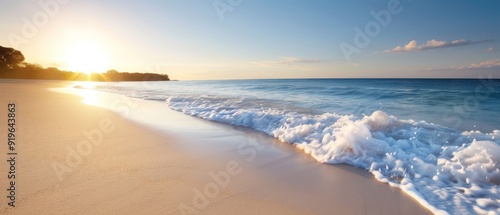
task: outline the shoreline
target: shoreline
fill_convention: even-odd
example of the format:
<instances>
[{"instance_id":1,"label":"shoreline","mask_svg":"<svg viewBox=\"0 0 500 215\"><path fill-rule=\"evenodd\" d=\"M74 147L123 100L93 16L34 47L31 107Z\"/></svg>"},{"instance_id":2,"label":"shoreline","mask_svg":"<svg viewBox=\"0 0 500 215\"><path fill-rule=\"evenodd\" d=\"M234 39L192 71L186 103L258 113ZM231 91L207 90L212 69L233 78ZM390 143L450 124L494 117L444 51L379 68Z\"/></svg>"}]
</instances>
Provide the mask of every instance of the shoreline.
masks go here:
<instances>
[{"instance_id":1,"label":"shoreline","mask_svg":"<svg viewBox=\"0 0 500 215\"><path fill-rule=\"evenodd\" d=\"M284 144L268 136L232 126L213 123L164 109L166 105L159 102L140 100L123 100L121 96L111 95L104 100L119 101L118 113L82 103L82 97L48 91L47 88L61 87L72 82L0 80L1 104L6 106L11 101L18 103L19 137L18 190L16 208L7 208L6 197L1 200L0 213L88 213L105 214L122 212L127 213L166 213L199 212L211 214L232 213L327 214L333 212L346 214L432 214L401 190L379 182L369 172L349 166L320 164L291 145ZM53 163L60 163L72 169L59 179L53 168ZM81 162L68 163L66 158L75 152L81 156ZM155 125L146 125L136 120L146 120L155 118ZM0 172L7 173L7 162L2 162ZM152 110L165 110L158 117ZM0 135L3 139L6 133L3 126ZM123 107L129 107L128 115ZM1 121L5 117L2 111ZM3 188L8 184L0 184Z\"/></svg>"}]
</instances>

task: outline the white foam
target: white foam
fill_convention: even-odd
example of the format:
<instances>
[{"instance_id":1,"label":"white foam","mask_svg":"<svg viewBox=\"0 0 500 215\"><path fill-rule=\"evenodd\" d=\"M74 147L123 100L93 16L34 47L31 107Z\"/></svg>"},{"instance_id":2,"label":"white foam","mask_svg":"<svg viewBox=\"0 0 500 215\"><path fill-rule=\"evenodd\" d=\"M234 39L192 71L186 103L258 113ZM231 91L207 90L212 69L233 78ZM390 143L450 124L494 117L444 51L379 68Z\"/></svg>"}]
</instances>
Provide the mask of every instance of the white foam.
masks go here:
<instances>
[{"instance_id":1,"label":"white foam","mask_svg":"<svg viewBox=\"0 0 500 215\"><path fill-rule=\"evenodd\" d=\"M400 120L381 111L376 111L371 115L360 118L350 115L339 115L331 113L311 115L275 109L258 108L253 106L246 106L239 100L192 97L171 97L167 101L171 109L209 120L247 127L269 134L282 141L295 144L320 162L333 164L344 163L363 168L373 173L376 179L400 188L437 214L466 214L475 213L484 214L493 213L500 214L500 194L498 187L500 180L500 145L500 131L496 130L491 133L482 133L478 131L461 132L424 121Z\"/></svg>"}]
</instances>

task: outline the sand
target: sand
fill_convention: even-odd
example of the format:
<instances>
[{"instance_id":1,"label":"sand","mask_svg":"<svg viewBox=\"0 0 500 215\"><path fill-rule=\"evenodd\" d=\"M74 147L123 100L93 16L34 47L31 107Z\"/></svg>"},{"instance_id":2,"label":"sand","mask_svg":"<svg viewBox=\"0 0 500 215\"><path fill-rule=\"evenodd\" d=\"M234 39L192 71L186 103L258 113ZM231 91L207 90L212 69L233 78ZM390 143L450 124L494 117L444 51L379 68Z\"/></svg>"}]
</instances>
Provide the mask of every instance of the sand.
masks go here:
<instances>
[{"instance_id":1,"label":"sand","mask_svg":"<svg viewBox=\"0 0 500 215\"><path fill-rule=\"evenodd\" d=\"M198 213L207 214L431 214L428 210L397 189L376 181L370 173L347 165L333 165L319 164L307 155L289 145L275 140L265 135L245 129L204 121L168 110L163 103L151 101L134 101L129 104L121 97L110 95L100 98L106 101L118 101L131 109L130 114L126 108L118 113L102 108L82 103L82 97L55 92L47 89L66 86L70 82L54 81L0 80L0 122L4 123L0 128L0 160L7 160L7 104L14 101L16 105L16 195L15 208L8 206L8 183L9 162L0 162L0 214L194 214ZM151 117L162 123L151 126L134 119ZM164 107L161 116L154 113Z\"/></svg>"}]
</instances>

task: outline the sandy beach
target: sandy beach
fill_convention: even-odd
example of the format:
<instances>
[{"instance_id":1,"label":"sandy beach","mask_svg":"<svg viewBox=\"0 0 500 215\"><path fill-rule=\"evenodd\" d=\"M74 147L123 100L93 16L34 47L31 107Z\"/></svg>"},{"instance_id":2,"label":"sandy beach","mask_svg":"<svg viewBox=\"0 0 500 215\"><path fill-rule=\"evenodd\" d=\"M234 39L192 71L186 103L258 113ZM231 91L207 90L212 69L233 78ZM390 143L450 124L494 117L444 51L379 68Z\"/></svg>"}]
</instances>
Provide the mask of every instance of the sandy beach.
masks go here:
<instances>
[{"instance_id":1,"label":"sandy beach","mask_svg":"<svg viewBox=\"0 0 500 215\"><path fill-rule=\"evenodd\" d=\"M2 176L1 185L0 214L240 214L430 214L430 212L400 190L376 181L370 173L350 166L321 164L294 147L254 131L205 121L169 110L165 104L156 101L132 100L118 96L107 95L85 101L80 96L55 92L48 89L68 86L70 82L56 81L0 80L0 121L1 155L0 172ZM16 103L16 120L15 207L9 206L7 173L10 169L7 152L7 107L9 103ZM88 104L103 101L113 103L117 112ZM135 119L154 118L157 124L147 125ZM158 115L156 110L164 110Z\"/></svg>"}]
</instances>

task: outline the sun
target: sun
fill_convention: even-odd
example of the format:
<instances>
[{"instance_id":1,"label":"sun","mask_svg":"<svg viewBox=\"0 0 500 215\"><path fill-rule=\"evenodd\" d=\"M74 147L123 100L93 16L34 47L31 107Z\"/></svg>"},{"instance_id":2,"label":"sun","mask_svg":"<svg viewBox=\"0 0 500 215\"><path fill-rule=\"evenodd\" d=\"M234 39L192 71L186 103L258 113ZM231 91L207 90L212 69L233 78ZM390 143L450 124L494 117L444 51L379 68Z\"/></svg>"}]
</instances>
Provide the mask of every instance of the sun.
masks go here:
<instances>
[{"instance_id":1,"label":"sun","mask_svg":"<svg viewBox=\"0 0 500 215\"><path fill-rule=\"evenodd\" d=\"M109 69L109 60L107 55L104 49L96 43L91 41L79 41L71 44L67 47L66 57L66 61L67 69L71 71L77 72L81 72L89 74L92 73L102 73Z\"/></svg>"}]
</instances>

